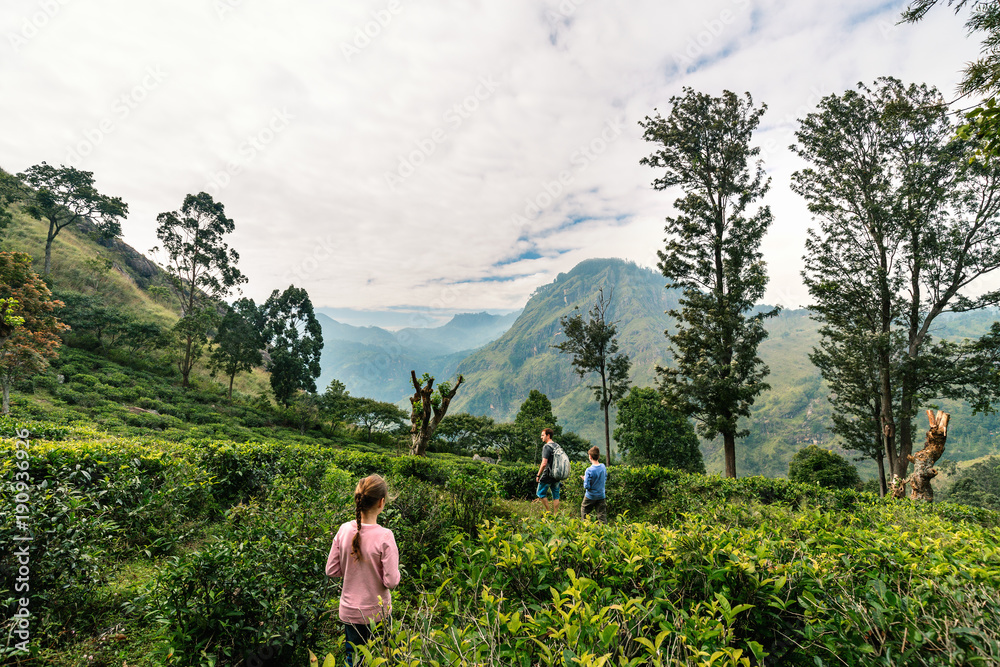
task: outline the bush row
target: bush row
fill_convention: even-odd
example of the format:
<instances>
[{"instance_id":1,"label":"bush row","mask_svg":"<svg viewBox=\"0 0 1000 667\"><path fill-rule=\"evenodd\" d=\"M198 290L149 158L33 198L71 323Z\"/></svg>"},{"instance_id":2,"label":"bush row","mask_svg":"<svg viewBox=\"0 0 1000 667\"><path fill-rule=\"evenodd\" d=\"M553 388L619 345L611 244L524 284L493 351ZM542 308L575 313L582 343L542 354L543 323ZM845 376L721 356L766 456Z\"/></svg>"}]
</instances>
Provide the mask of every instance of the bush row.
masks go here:
<instances>
[{"instance_id":1,"label":"bush row","mask_svg":"<svg viewBox=\"0 0 1000 667\"><path fill-rule=\"evenodd\" d=\"M956 527L942 519L924 514L920 506L891 504L857 507L850 513L756 505L757 519L739 527L727 526L729 509L721 504L708 514L687 516L674 528L622 522L606 525L565 519L489 525L477 540L456 538L445 552L422 568L419 604L393 618L391 630L370 651L396 665L419 659L420 664L597 665L867 665L871 664L992 665L1000 661L1000 544L992 530L976 526Z\"/></svg>"}]
</instances>

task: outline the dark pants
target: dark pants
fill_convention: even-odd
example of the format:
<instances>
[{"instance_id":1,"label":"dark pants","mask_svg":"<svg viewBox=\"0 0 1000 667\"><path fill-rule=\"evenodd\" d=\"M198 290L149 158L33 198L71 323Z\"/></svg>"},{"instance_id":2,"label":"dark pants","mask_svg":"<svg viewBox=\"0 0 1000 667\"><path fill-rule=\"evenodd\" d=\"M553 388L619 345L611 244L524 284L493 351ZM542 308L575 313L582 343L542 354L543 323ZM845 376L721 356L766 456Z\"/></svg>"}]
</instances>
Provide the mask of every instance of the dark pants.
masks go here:
<instances>
[{"instance_id":1,"label":"dark pants","mask_svg":"<svg viewBox=\"0 0 1000 667\"><path fill-rule=\"evenodd\" d=\"M588 499L584 497L581 507L581 517L585 518L593 512L602 523L607 523L607 511L605 498L597 499Z\"/></svg>"},{"instance_id":2,"label":"dark pants","mask_svg":"<svg viewBox=\"0 0 1000 667\"><path fill-rule=\"evenodd\" d=\"M351 624L345 623L346 645L346 663L347 667L359 667L363 664L364 658L355 651L355 646L366 644L371 638L373 634L373 630L369 624ZM378 631L378 625L374 630Z\"/></svg>"}]
</instances>

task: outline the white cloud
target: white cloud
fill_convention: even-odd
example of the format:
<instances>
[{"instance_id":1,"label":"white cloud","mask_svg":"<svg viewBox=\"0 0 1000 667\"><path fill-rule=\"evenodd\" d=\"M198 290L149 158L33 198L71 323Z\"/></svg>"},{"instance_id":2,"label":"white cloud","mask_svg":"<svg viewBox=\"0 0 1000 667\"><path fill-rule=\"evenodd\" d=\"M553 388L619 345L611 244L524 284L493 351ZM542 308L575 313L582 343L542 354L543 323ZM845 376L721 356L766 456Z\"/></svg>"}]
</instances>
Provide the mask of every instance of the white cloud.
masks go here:
<instances>
[{"instance_id":1,"label":"white cloud","mask_svg":"<svg viewBox=\"0 0 1000 667\"><path fill-rule=\"evenodd\" d=\"M773 277L767 299L795 306L806 301L799 275L808 214L787 183L798 161L787 149L797 119L823 95L884 75L932 83L951 93L962 64L974 56L978 45L965 37L960 18L940 10L916 26L894 26L903 3L742 0L702 2L563 0L463 3L444 0L329 3L314 0L282 5L244 0L180 0L167 6L118 0L14 0L0 14L0 87L5 93L0 164L18 172L37 162L64 163L75 150L77 166L94 171L100 190L123 197L131 206L123 237L142 252L155 244L155 216L178 207L186 194L213 187L238 227L231 240L251 281L244 292L258 299L291 282L307 288L317 306L364 309L435 304L450 311L519 307L536 287L589 256L621 256L652 267L675 193L652 192L654 171L637 163L649 151L637 122L687 85L710 92L747 91L770 108L757 141L766 146L775 224L763 247ZM79 150L109 118L114 124L83 156ZM122 96L142 95L121 115ZM149 70L165 73L151 88ZM287 120L276 130L275 114Z\"/></svg>"}]
</instances>

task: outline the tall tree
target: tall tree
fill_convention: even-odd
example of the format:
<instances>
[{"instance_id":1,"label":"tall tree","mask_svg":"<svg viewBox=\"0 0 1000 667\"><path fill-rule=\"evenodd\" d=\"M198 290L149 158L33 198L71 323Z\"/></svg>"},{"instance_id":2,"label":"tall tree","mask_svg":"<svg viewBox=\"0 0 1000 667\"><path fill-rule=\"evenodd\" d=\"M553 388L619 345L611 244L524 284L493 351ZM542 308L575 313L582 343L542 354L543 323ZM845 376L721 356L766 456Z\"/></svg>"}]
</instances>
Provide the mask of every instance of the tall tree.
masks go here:
<instances>
[{"instance_id":1,"label":"tall tree","mask_svg":"<svg viewBox=\"0 0 1000 667\"><path fill-rule=\"evenodd\" d=\"M808 357L821 372L830 390L829 400L833 410L831 431L842 439L845 449L861 452L864 458L870 458L877 463L880 496L885 496L888 490L885 472L885 452L880 424L881 398L878 368L878 332L853 329L841 330L825 324L820 330L822 340ZM892 381L891 386L898 387L898 382Z\"/></svg>"},{"instance_id":2,"label":"tall tree","mask_svg":"<svg viewBox=\"0 0 1000 667\"><path fill-rule=\"evenodd\" d=\"M54 299L45 283L32 269L32 257L24 253L0 252L0 386L2 390L2 414L10 413L10 387L17 380L42 371L47 367L49 359L57 356L56 350L61 344L59 334L70 328L55 317L54 313L63 303Z\"/></svg>"},{"instance_id":3,"label":"tall tree","mask_svg":"<svg viewBox=\"0 0 1000 667\"><path fill-rule=\"evenodd\" d=\"M266 368L271 373L270 382L276 398L285 405L296 391L301 390L314 393L316 389L315 380L321 374L320 359L323 346L322 328L316 318L311 301L306 290L292 285L283 292L274 290L264 305L265 336L269 360Z\"/></svg>"},{"instance_id":4,"label":"tall tree","mask_svg":"<svg viewBox=\"0 0 1000 667\"><path fill-rule=\"evenodd\" d=\"M652 388L632 387L627 395L618 402L617 426L614 435L628 462L635 464L652 464L693 473L705 473L705 468L697 434L684 414L666 405L661 394Z\"/></svg>"},{"instance_id":5,"label":"tall tree","mask_svg":"<svg viewBox=\"0 0 1000 667\"><path fill-rule=\"evenodd\" d=\"M552 428L554 432L554 439L558 441L562 434L562 426L558 424L549 398L539 390L532 389L527 397L520 407L513 424L515 439L508 451L508 460L517 460L536 461L540 460L542 445L540 438L540 431L545 428Z\"/></svg>"},{"instance_id":6,"label":"tall tree","mask_svg":"<svg viewBox=\"0 0 1000 667\"><path fill-rule=\"evenodd\" d=\"M425 373L419 381L414 371L411 371L411 381L416 391L410 400L412 408L410 416L411 424L411 439L410 454L416 456L425 456L427 447L436 429L446 414L451 401L464 380L463 376L459 375L454 385L446 381L441 383L436 390L434 386L435 378Z\"/></svg>"},{"instance_id":7,"label":"tall tree","mask_svg":"<svg viewBox=\"0 0 1000 667\"><path fill-rule=\"evenodd\" d=\"M213 373L222 371L229 380L228 396L231 401L235 375L240 372L248 372L263 364L263 350L266 344L264 336L265 326L263 311L249 297L238 300L229 308L219 324L213 340L215 346L211 353L209 367Z\"/></svg>"},{"instance_id":8,"label":"tall tree","mask_svg":"<svg viewBox=\"0 0 1000 667\"><path fill-rule=\"evenodd\" d=\"M331 426L335 429L338 423L350 421L352 406L354 399L342 381L333 378L328 385L321 398L321 411L331 422Z\"/></svg>"},{"instance_id":9,"label":"tall tree","mask_svg":"<svg viewBox=\"0 0 1000 667\"><path fill-rule=\"evenodd\" d=\"M26 211L38 219L46 219L49 224L46 240L43 276L51 272L51 253L53 242L62 229L86 220L90 220L105 237L118 237L121 233L120 220L128 215L128 206L120 198L103 195L94 187L93 173L62 165L57 168L43 162L20 174L18 178L31 189Z\"/></svg>"},{"instance_id":10,"label":"tall tree","mask_svg":"<svg viewBox=\"0 0 1000 667\"><path fill-rule=\"evenodd\" d=\"M991 364L997 353L995 335L962 344L936 339L930 334L935 321L945 313L970 311L1000 304L1000 289L978 293L970 284L1000 268L1000 165L968 160L975 147L956 138L940 93L924 85L904 86L899 80L879 78L874 89L859 84L858 90L823 98L817 111L803 118L793 149L811 165L793 175L793 189L804 197L818 224L807 240L805 279L819 320L824 324L824 337L857 331L856 321L865 320L878 377L879 428L891 476L905 479L913 446L913 421L919 402L939 397L969 398L977 409L986 409L998 386Z\"/></svg>"},{"instance_id":11,"label":"tall tree","mask_svg":"<svg viewBox=\"0 0 1000 667\"><path fill-rule=\"evenodd\" d=\"M436 431L436 435L446 442L454 452L482 454L496 454L495 446L497 442L493 436L496 426L495 421L490 417L472 415L468 413L459 413L454 415L449 415L444 418Z\"/></svg>"},{"instance_id":12,"label":"tall tree","mask_svg":"<svg viewBox=\"0 0 1000 667\"><path fill-rule=\"evenodd\" d=\"M182 351L178 361L184 387L189 387L189 376L195 362L201 355L209 330L217 321L219 302L248 280L237 268L239 254L228 246L223 236L233 232L235 227L233 220L226 217L223 204L215 201L209 194L203 192L196 195L187 194L179 211L160 213L157 218L158 223L157 236L168 255L167 274L181 301L182 316L176 328L182 342Z\"/></svg>"},{"instance_id":13,"label":"tall tree","mask_svg":"<svg viewBox=\"0 0 1000 667\"><path fill-rule=\"evenodd\" d=\"M658 252L660 268L670 288L682 288L681 309L669 311L677 321L676 333L666 332L673 355L673 366L657 369L667 401L695 419L699 433L710 440L722 434L726 476L736 477L735 440L749 432L739 427L739 418L748 416L756 397L770 387L764 380L769 371L757 355L758 345L767 337L763 319L777 315L779 309L755 310L767 284L766 268L759 247L772 219L769 207L761 204L753 212L750 207L770 189L760 160L750 163L760 151L749 144L767 105L755 108L749 93L743 99L728 90L716 98L685 87L684 97L672 97L669 117L648 117L641 123L645 139L658 145L654 153L640 163L666 171L652 183L657 191L679 186L685 195L674 203L679 215L666 218L666 249Z\"/></svg>"},{"instance_id":14,"label":"tall tree","mask_svg":"<svg viewBox=\"0 0 1000 667\"><path fill-rule=\"evenodd\" d=\"M589 318L586 322L579 313L560 319L566 341L552 346L562 352L574 355L572 363L577 374L582 378L589 373L597 373L601 383L587 386L594 391L594 395L603 413L607 462L611 463L610 434L610 407L625 395L629 387L628 375L631 363L627 355L619 352L616 322L610 321L608 314L612 293L606 299L601 287L594 307L589 312Z\"/></svg>"}]
</instances>

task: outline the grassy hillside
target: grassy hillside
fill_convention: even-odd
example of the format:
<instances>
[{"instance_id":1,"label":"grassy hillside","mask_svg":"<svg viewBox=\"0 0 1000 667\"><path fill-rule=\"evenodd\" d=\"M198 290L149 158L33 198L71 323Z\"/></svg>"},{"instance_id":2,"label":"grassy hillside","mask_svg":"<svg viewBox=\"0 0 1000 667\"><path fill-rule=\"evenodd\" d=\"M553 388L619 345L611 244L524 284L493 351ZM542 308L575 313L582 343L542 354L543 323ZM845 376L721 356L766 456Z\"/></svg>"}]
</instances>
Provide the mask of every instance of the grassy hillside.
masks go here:
<instances>
[{"instance_id":1,"label":"grassy hillside","mask_svg":"<svg viewBox=\"0 0 1000 667\"><path fill-rule=\"evenodd\" d=\"M84 225L64 228L53 242L51 284L54 290L66 290L100 297L105 305L116 306L130 312L140 319L166 325L175 322L179 316L179 302L166 290L149 290L150 286L164 288L168 286L159 267L126 244L118 240L101 239L92 226ZM43 267L47 222L35 219L14 208L14 221L4 232L0 244L0 249L29 253L34 259L35 270L40 273ZM111 267L106 269L103 261L110 261Z\"/></svg>"}]
</instances>

